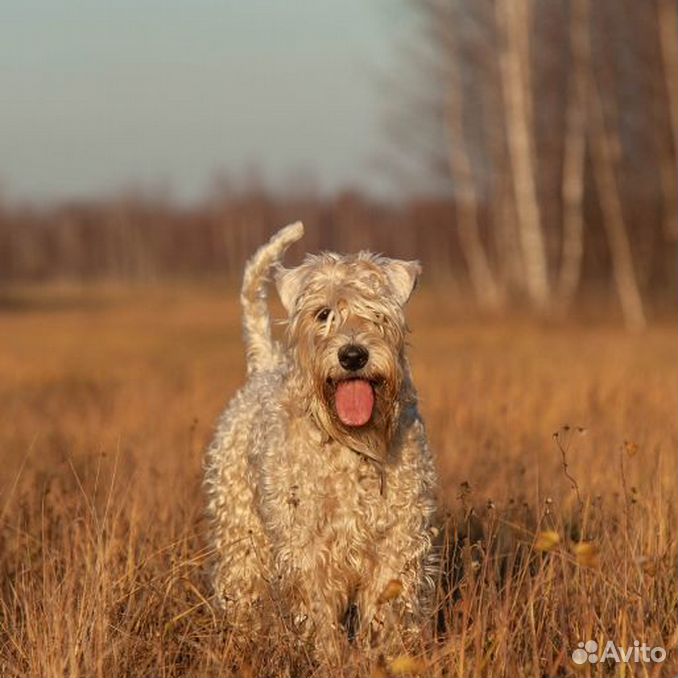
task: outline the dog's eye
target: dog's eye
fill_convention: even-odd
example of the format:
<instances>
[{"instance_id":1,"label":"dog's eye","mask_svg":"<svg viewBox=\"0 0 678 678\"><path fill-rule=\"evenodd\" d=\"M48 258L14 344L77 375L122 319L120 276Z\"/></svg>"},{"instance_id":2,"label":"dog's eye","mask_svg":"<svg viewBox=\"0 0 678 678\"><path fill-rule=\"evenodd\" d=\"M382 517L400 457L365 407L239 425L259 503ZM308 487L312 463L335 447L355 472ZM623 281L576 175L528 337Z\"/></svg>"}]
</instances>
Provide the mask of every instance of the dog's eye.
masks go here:
<instances>
[{"instance_id":1,"label":"dog's eye","mask_svg":"<svg viewBox=\"0 0 678 678\"><path fill-rule=\"evenodd\" d=\"M327 320L331 312L331 308L324 307L317 312L315 317L319 322L323 322Z\"/></svg>"}]
</instances>

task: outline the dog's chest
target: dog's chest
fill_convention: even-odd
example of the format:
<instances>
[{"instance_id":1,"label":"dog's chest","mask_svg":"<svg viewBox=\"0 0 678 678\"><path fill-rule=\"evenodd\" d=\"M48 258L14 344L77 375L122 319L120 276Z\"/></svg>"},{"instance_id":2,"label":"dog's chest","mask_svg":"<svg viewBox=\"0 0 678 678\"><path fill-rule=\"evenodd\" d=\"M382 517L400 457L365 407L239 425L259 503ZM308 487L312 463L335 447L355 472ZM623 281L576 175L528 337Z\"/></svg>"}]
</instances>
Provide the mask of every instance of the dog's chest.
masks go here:
<instances>
[{"instance_id":1,"label":"dog's chest","mask_svg":"<svg viewBox=\"0 0 678 678\"><path fill-rule=\"evenodd\" d=\"M288 451L291 473L284 473L283 481L289 528L300 536L304 542L315 539L333 541L349 550L362 544L377 540L387 531L389 522L394 517L388 512L387 502L383 492L381 472L375 464L342 445L332 442L319 446L317 441L307 439Z\"/></svg>"},{"instance_id":2,"label":"dog's chest","mask_svg":"<svg viewBox=\"0 0 678 678\"><path fill-rule=\"evenodd\" d=\"M336 443L326 445L327 463L325 471L321 473L328 497L332 497L343 502L347 511L351 511L359 515L370 508L376 510L384 504L382 492L382 481L381 472L372 461L343 446Z\"/></svg>"}]
</instances>

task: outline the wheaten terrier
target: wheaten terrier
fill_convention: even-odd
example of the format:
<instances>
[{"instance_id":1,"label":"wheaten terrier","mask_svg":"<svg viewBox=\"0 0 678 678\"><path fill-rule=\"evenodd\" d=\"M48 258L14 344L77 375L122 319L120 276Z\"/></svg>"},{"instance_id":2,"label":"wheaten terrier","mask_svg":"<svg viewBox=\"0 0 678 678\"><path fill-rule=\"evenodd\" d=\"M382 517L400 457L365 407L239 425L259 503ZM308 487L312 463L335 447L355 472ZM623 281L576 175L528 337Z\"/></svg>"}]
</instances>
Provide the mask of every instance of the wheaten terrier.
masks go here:
<instances>
[{"instance_id":1,"label":"wheaten terrier","mask_svg":"<svg viewBox=\"0 0 678 678\"><path fill-rule=\"evenodd\" d=\"M230 622L252 630L268 622L262 618L264 609L274 609L299 638L309 639L320 651L335 652L352 639L364 645L397 648L429 618L436 570L432 544L436 475L405 353L406 328L403 311L421 269L418 263L390 259L364 252L349 256L326 253L307 257L299 267L285 270L279 263L287 247L304 235L301 222L282 229L256 253L246 267L241 298L243 308L248 380L224 412L206 457L206 484L216 557L213 578L217 596L226 608ZM284 343L272 339L265 289L271 271L288 318Z\"/></svg>"}]
</instances>

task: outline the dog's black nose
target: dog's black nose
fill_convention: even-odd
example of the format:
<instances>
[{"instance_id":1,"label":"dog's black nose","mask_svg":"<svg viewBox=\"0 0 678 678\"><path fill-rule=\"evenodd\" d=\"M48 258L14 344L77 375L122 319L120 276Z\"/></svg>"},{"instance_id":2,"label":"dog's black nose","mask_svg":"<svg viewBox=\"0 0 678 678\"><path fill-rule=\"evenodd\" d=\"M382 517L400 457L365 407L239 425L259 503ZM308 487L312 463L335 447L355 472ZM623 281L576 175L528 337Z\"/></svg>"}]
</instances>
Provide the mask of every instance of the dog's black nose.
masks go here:
<instances>
[{"instance_id":1,"label":"dog's black nose","mask_svg":"<svg viewBox=\"0 0 678 678\"><path fill-rule=\"evenodd\" d=\"M338 352L338 358L341 366L347 370L355 371L364 367L368 360L369 356L368 350L363 346L355 344L347 344L340 348Z\"/></svg>"}]
</instances>

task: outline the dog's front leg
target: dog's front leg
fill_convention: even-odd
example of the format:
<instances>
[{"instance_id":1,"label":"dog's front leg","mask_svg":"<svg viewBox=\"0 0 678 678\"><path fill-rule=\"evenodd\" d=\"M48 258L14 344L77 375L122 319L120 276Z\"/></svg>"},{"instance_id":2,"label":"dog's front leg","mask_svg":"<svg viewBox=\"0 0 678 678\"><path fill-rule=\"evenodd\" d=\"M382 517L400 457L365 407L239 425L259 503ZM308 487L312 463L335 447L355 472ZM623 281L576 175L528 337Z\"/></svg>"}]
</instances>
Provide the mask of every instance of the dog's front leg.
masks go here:
<instances>
[{"instance_id":1,"label":"dog's front leg","mask_svg":"<svg viewBox=\"0 0 678 678\"><path fill-rule=\"evenodd\" d=\"M306 562L301 566L284 572L280 578L281 584L281 595L286 611L287 626L301 642L307 646L315 658L323 662L334 663L340 660L348 647L348 637L342 623L342 616L349 605L347 587L338 582L332 572L328 570L327 564L315 559L311 561L306 553ZM303 562L301 557L296 557L295 563Z\"/></svg>"},{"instance_id":2,"label":"dog's front leg","mask_svg":"<svg viewBox=\"0 0 678 678\"><path fill-rule=\"evenodd\" d=\"M388 656L393 656L407 650L417 638L421 628L422 617L421 596L416 574L385 567L378 570L364 588L358 592L357 603L359 621L358 644L365 649L376 648Z\"/></svg>"},{"instance_id":3,"label":"dog's front leg","mask_svg":"<svg viewBox=\"0 0 678 678\"><path fill-rule=\"evenodd\" d=\"M422 631L431 617L434 588L433 579L430 575L434 564L433 551L428 532L420 531L395 530L390 536L388 547L381 548L381 556L364 578L357 592L356 601L359 617L358 641L362 647L378 648L380 652L390 656L415 650Z\"/></svg>"}]
</instances>

